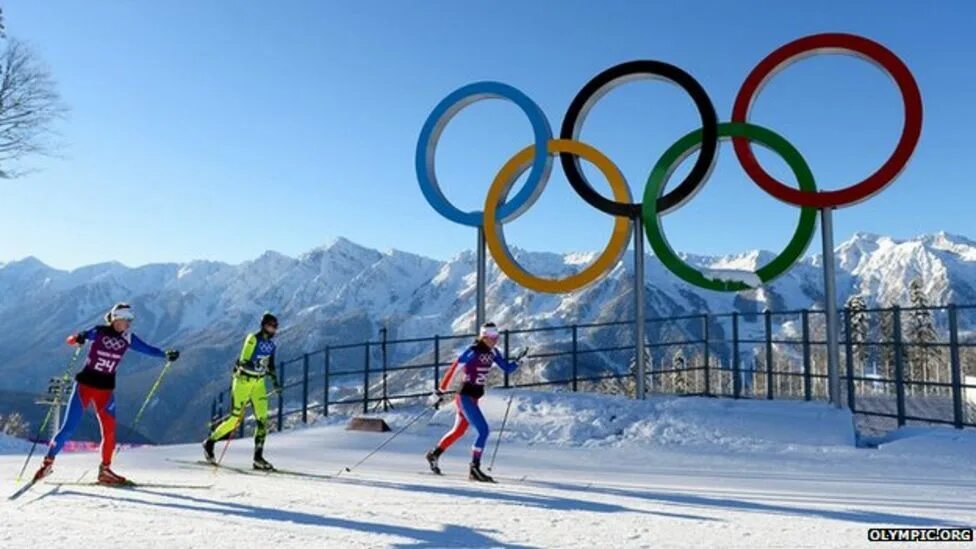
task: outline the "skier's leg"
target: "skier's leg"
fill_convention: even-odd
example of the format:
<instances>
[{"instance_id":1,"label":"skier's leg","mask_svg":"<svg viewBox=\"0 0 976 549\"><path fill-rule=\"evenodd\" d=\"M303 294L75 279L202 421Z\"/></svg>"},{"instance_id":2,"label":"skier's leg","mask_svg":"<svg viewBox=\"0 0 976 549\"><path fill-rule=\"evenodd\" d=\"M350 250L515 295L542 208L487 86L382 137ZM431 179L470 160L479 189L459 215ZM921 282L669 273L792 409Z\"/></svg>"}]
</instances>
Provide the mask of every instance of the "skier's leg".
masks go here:
<instances>
[{"instance_id":1,"label":"skier's leg","mask_svg":"<svg viewBox=\"0 0 976 549\"><path fill-rule=\"evenodd\" d=\"M252 386L249 380L239 376L234 376L232 383L232 407L230 415L220 424L212 432L209 439L215 441L220 440L231 433L238 425L244 407L249 399Z\"/></svg>"},{"instance_id":2,"label":"skier's leg","mask_svg":"<svg viewBox=\"0 0 976 549\"><path fill-rule=\"evenodd\" d=\"M268 402L268 397L264 379L257 381L252 392L250 397L256 422L255 437L255 449L263 448L267 432Z\"/></svg>"},{"instance_id":3,"label":"skier's leg","mask_svg":"<svg viewBox=\"0 0 976 549\"><path fill-rule=\"evenodd\" d=\"M459 439L467 430L469 423L463 412L461 404L461 395L456 396L456 415L455 422L451 430L446 433L439 442L437 446L434 450L438 456L445 451Z\"/></svg>"},{"instance_id":4,"label":"skier's leg","mask_svg":"<svg viewBox=\"0 0 976 549\"><path fill-rule=\"evenodd\" d=\"M251 400L256 422L255 437L255 443L253 461L254 468L261 470L270 470L274 467L263 457L263 451L267 430L268 404L268 396L264 379L257 380L253 391L251 395Z\"/></svg>"},{"instance_id":5,"label":"skier's leg","mask_svg":"<svg viewBox=\"0 0 976 549\"><path fill-rule=\"evenodd\" d=\"M67 408L59 431L50 442L47 457L53 459L62 449L66 442L70 439L77 427L84 413L84 406L81 392L85 389L76 382L73 387Z\"/></svg>"},{"instance_id":6,"label":"skier's leg","mask_svg":"<svg viewBox=\"0 0 976 549\"><path fill-rule=\"evenodd\" d=\"M474 426L478 432L478 434L472 450L472 464L480 467L481 457L487 442L489 434L489 428L486 420L478 405L478 400L472 397L462 395L460 399L461 407L465 416L470 424Z\"/></svg>"},{"instance_id":7,"label":"skier's leg","mask_svg":"<svg viewBox=\"0 0 976 549\"><path fill-rule=\"evenodd\" d=\"M114 454L116 443L116 417L115 419L116 406L114 392L109 390L103 391L99 390L94 397L97 416L102 438L101 447L102 465L106 467L110 466Z\"/></svg>"}]
</instances>

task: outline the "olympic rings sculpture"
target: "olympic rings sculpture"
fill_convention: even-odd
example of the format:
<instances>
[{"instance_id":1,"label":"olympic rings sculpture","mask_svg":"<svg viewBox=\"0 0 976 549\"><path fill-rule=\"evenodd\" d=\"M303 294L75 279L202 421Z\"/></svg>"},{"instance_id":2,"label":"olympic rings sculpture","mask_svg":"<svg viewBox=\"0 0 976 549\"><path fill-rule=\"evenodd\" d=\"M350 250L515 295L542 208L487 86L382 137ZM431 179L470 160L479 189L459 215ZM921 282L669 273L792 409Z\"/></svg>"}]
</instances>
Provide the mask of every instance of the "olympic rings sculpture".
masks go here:
<instances>
[{"instance_id":1,"label":"olympic rings sculpture","mask_svg":"<svg viewBox=\"0 0 976 549\"><path fill-rule=\"evenodd\" d=\"M889 49L869 39L846 33L825 33L803 37L774 50L750 72L736 96L730 122L720 123L710 98L696 79L680 68L662 61L640 60L618 64L598 74L581 89L568 108L557 140L542 109L521 91L504 83L484 81L466 85L448 95L431 111L420 133L414 163L422 193L434 209L447 219L466 226L484 227L487 247L501 270L515 282L532 290L549 293L565 293L581 289L606 275L624 255L634 220L641 219L654 253L671 272L692 285L717 291L741 291L753 288L742 281L715 279L687 264L670 246L659 223L662 216L681 207L699 192L710 175L721 139L730 139L736 156L748 176L769 195L801 209L796 232L783 250L755 273L763 285L770 282L800 260L814 236L818 209L846 207L870 198L893 182L911 159L921 134L923 111L920 89L908 67ZM896 148L882 166L864 180L836 190L818 191L814 176L799 151L777 132L748 122L750 107L770 78L794 62L814 54L845 52L875 63L890 75L902 95L905 121ZM673 83L688 92L701 118L701 128L687 134L666 150L650 171L641 204L633 202L628 184L614 163L598 150L578 140L586 115L596 102L614 88L637 79L659 79ZM532 275L516 261L505 241L503 225L519 217L533 205L545 189L556 154L574 191L591 206L616 218L608 245L593 263L574 275L556 279ZM464 212L448 202L435 175L434 160L439 137L450 120L466 106L489 97L511 101L527 115L533 129L534 142L514 155L500 170L489 187L483 211ZM782 183L763 170L751 149L755 142L780 155L797 177L798 189ZM585 177L579 163L581 157L595 165L611 185L612 199L599 194ZM672 191L665 192L667 182L678 165L696 150L700 153L687 176ZM525 186L509 200L513 185L528 170Z\"/></svg>"}]
</instances>

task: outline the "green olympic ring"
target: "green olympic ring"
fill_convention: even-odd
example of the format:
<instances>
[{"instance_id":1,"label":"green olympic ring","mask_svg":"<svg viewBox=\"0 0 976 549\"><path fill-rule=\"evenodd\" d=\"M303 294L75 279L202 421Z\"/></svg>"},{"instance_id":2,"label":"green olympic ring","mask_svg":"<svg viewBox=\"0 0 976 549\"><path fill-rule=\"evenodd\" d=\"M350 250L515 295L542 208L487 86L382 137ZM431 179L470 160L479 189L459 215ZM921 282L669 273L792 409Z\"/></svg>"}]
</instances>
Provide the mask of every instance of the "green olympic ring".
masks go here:
<instances>
[{"instance_id":1,"label":"green olympic ring","mask_svg":"<svg viewBox=\"0 0 976 549\"><path fill-rule=\"evenodd\" d=\"M719 291L740 291L754 289L742 281L724 280L709 277L680 258L667 241L660 223L657 198L661 196L672 173L685 158L700 148L702 144L702 130L698 129L684 136L669 148L656 163L648 177L643 200L642 215L647 236L655 254L667 269L683 280L698 287ZM817 190L812 171L797 149L781 136L766 128L748 123L728 122L719 124L719 138L745 137L762 145L781 156L796 176L800 189L806 193L813 193ZM755 275L765 284L780 276L802 257L813 238L816 228L817 208L804 205L793 238L774 259L756 271Z\"/></svg>"}]
</instances>

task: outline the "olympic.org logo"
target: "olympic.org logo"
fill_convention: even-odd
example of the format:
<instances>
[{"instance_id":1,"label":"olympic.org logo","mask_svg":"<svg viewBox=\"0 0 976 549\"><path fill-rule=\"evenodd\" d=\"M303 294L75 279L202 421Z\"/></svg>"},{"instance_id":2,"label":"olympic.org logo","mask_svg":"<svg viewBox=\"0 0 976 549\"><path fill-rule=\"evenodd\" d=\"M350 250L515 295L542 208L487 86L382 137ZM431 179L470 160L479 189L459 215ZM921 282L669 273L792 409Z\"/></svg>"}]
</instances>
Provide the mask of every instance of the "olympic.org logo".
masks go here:
<instances>
[{"instance_id":1,"label":"olympic.org logo","mask_svg":"<svg viewBox=\"0 0 976 549\"><path fill-rule=\"evenodd\" d=\"M101 345L108 350L117 352L123 350L127 346L127 342L124 339L111 337L104 337L101 341Z\"/></svg>"},{"instance_id":2,"label":"olympic.org logo","mask_svg":"<svg viewBox=\"0 0 976 549\"><path fill-rule=\"evenodd\" d=\"M479 358L481 364L484 365L489 365L492 363L493 359L491 355L486 354L482 353Z\"/></svg>"},{"instance_id":3,"label":"olympic.org logo","mask_svg":"<svg viewBox=\"0 0 976 549\"><path fill-rule=\"evenodd\" d=\"M259 352L263 354L269 354L274 351L274 346L269 342L261 342L258 346Z\"/></svg>"},{"instance_id":4,"label":"olympic.org logo","mask_svg":"<svg viewBox=\"0 0 976 549\"><path fill-rule=\"evenodd\" d=\"M616 65L597 75L581 89L567 110L558 139L554 139L547 118L537 104L516 88L499 82L476 82L453 91L434 108L421 130L414 162L421 190L432 207L447 219L465 225L484 228L487 247L501 270L516 283L536 291L562 294L583 288L606 274L618 263L626 249L633 221L641 218L655 255L677 276L696 286L717 291L739 291L752 288L744 282L714 279L684 261L669 245L659 221L661 217L682 207L705 185L716 156L719 139L731 139L736 157L750 178L769 194L802 210L797 228L789 243L774 259L754 273L762 283L768 283L785 272L802 257L815 233L817 209L847 206L869 198L890 184L907 164L918 143L922 125L922 100L917 84L909 69L895 54L877 42L852 34L830 33L807 36L784 45L763 59L749 74L736 96L730 122L719 123L711 100L698 81L682 69L662 61L640 60ZM766 81L793 62L817 53L850 53L876 63L892 77L903 97L905 124L894 152L877 171L858 183L838 190L818 191L812 172L800 153L786 139L771 130L748 122L750 107ZM596 102L615 87L642 77L662 79L678 85L690 95L701 117L701 128L686 135L665 151L649 173L642 203L633 203L628 184L613 162L593 147L578 140L585 117ZM616 218L608 247L584 270L562 279L545 278L527 272L511 254L501 227L524 213L538 199L547 184L553 157L558 154L570 185L589 205ZM508 99L526 113L534 130L534 143L515 154L499 171L488 190L483 211L462 212L445 198L435 174L434 161L438 139L449 121L466 106L487 98ZM762 169L752 151L750 141L755 141L782 156L798 180L798 190L775 179ZM612 201L596 191L580 169L579 158L584 158L594 164L608 180L613 194ZM678 165L697 149L700 153L685 179L668 193L664 192L668 179ZM529 173L525 185L510 201L506 200L514 184L527 169Z\"/></svg>"}]
</instances>

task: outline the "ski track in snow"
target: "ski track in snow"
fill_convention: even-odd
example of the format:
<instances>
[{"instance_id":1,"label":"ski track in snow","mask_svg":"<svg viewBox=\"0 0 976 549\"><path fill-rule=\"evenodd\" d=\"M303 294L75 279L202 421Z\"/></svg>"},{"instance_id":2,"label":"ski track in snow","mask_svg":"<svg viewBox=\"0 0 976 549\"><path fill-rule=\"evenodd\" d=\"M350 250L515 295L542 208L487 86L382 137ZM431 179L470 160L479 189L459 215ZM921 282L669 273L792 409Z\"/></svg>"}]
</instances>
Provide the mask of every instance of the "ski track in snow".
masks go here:
<instances>
[{"instance_id":1,"label":"ski track in snow","mask_svg":"<svg viewBox=\"0 0 976 549\"><path fill-rule=\"evenodd\" d=\"M430 547L649 547L686 546L757 547L866 546L868 527L976 526L976 433L941 429L906 428L876 450L854 448L850 414L816 403L657 398L642 404L611 397L515 391L508 432L494 469L499 485L481 485L465 480L471 432L442 458L443 478L429 474L422 456L452 422L453 407L422 420L359 469L327 480L218 470L171 461L201 459L197 444L121 450L114 468L138 482L214 485L209 490L154 488L122 489L50 483L93 480L99 457L93 453L62 454L52 477L15 502L0 501L0 546L8 548L62 545L77 547ZM265 455L279 467L332 476L354 463L390 435L344 431L344 420L335 417L269 438ZM23 463L23 444L0 441L0 491L5 497L16 489L12 480ZM499 426L509 394L499 391L483 400L491 425ZM251 440L234 440L225 460L228 465L249 466ZM394 430L405 424L418 408L385 414ZM487 467L498 433L493 431L484 463Z\"/></svg>"}]
</instances>

